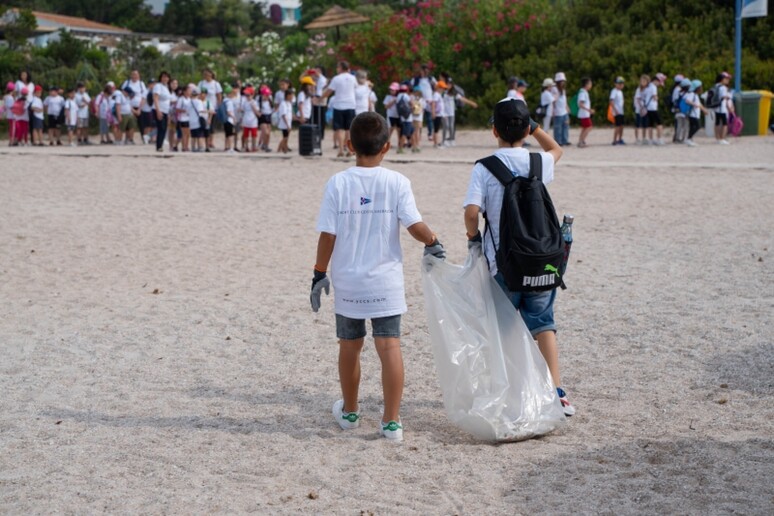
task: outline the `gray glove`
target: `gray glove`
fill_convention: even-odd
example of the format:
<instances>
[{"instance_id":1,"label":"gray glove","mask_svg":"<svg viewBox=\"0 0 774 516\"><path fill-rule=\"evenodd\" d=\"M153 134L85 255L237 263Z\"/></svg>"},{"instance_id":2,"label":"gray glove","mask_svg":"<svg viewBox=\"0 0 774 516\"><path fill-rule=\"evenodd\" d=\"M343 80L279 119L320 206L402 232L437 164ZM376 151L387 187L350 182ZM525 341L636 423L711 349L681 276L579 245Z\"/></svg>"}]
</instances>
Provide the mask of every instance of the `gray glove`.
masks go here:
<instances>
[{"instance_id":1,"label":"gray glove","mask_svg":"<svg viewBox=\"0 0 774 516\"><path fill-rule=\"evenodd\" d=\"M318 312L321 305L321 294L324 289L327 296L330 292L330 281L327 277L326 273L314 270L314 276L311 288L310 301L313 312Z\"/></svg>"},{"instance_id":2,"label":"gray glove","mask_svg":"<svg viewBox=\"0 0 774 516\"><path fill-rule=\"evenodd\" d=\"M430 245L426 245L424 249L424 255L431 255L442 260L445 260L446 256L445 250L442 244L437 239Z\"/></svg>"},{"instance_id":3,"label":"gray glove","mask_svg":"<svg viewBox=\"0 0 774 516\"><path fill-rule=\"evenodd\" d=\"M470 238L467 242L467 246L468 250L472 249L474 247L479 246L479 248L482 244L482 237L480 231L478 231L474 237Z\"/></svg>"}]
</instances>

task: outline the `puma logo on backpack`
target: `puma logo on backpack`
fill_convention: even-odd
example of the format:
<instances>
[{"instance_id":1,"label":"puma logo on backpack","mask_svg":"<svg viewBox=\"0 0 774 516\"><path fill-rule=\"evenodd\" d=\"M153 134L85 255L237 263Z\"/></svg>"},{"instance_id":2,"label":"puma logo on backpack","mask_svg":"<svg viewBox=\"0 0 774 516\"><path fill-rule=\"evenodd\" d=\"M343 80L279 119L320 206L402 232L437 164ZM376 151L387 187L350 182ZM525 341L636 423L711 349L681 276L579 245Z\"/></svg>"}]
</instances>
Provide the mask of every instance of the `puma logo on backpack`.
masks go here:
<instances>
[{"instance_id":1,"label":"puma logo on backpack","mask_svg":"<svg viewBox=\"0 0 774 516\"><path fill-rule=\"evenodd\" d=\"M509 290L514 291L548 291L564 285L560 272L564 254L564 244L558 219L550 196L542 181L542 154L530 153L530 172L528 178L517 176L496 156L490 156L479 161L505 188L499 223L499 248L495 246L489 223L485 212L486 230L492 240L497 266Z\"/></svg>"}]
</instances>

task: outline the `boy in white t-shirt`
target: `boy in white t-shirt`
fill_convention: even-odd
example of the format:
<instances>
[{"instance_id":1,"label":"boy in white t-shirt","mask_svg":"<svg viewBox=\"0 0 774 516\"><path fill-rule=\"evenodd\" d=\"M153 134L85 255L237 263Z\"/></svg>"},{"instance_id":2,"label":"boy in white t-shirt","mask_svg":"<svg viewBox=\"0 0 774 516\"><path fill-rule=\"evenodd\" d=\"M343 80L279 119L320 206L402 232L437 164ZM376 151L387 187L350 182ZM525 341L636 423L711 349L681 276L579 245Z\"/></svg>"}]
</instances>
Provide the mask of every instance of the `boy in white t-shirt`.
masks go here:
<instances>
[{"instance_id":1,"label":"boy in white t-shirt","mask_svg":"<svg viewBox=\"0 0 774 516\"><path fill-rule=\"evenodd\" d=\"M624 78L620 76L615 79L614 88L610 91L609 101L614 119L614 136L612 145L626 145L622 137L624 126L624 99L622 91L625 83Z\"/></svg>"},{"instance_id":2,"label":"boy in white t-shirt","mask_svg":"<svg viewBox=\"0 0 774 516\"><path fill-rule=\"evenodd\" d=\"M587 146L586 139L592 128L592 122L591 115L593 115L595 111L591 106L589 91L592 87L592 80L585 76L581 81L581 88L578 93L578 116L581 126L581 130L579 138L578 147L583 148Z\"/></svg>"},{"instance_id":3,"label":"boy in white t-shirt","mask_svg":"<svg viewBox=\"0 0 774 516\"><path fill-rule=\"evenodd\" d=\"M333 176L327 183L316 229L320 232L310 298L313 312L320 309L322 291L329 293L331 283L325 274L330 261L334 290L337 335L340 344L338 366L343 398L333 404L333 417L343 430L355 429L359 426L358 395L360 379L360 355L366 334L365 319L371 319L376 349L381 362L384 405L379 434L392 441L402 441L403 430L399 413L404 381L404 371L400 343L400 318L407 310L404 289L400 226L406 227L411 236L425 244L425 253L444 259L445 252L435 235L423 221L416 207L410 181L397 172L381 167L381 162L390 149L388 123L382 116L373 112L366 112L356 116L351 125L351 139L345 143L356 156L356 165Z\"/></svg>"},{"instance_id":4,"label":"boy in white t-shirt","mask_svg":"<svg viewBox=\"0 0 774 516\"><path fill-rule=\"evenodd\" d=\"M42 97L42 87L39 85L35 85L34 90L34 94L30 106L32 113L31 121L33 133L32 144L36 146L43 146L44 111Z\"/></svg>"},{"instance_id":5,"label":"boy in white t-shirt","mask_svg":"<svg viewBox=\"0 0 774 516\"><path fill-rule=\"evenodd\" d=\"M78 142L80 144L90 144L88 139L89 119L89 106L91 99L83 82L78 82L76 87L77 91L75 97L76 103L78 107L78 118L77 122Z\"/></svg>"},{"instance_id":6,"label":"boy in white t-shirt","mask_svg":"<svg viewBox=\"0 0 774 516\"><path fill-rule=\"evenodd\" d=\"M282 133L282 138L277 148L277 152L289 153L291 150L288 145L290 132L292 128L293 112L293 102L295 98L295 90L292 88L287 88L283 94L283 99L278 107L278 128Z\"/></svg>"}]
</instances>

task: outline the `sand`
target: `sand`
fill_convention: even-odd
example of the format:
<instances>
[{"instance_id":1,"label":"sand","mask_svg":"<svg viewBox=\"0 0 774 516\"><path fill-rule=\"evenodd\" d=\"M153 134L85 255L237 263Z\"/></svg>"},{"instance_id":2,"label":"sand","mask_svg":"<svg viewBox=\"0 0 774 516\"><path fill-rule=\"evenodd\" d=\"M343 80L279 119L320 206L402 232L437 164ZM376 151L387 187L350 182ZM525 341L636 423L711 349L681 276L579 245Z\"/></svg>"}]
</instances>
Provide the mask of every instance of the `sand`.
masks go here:
<instances>
[{"instance_id":1,"label":"sand","mask_svg":"<svg viewBox=\"0 0 774 516\"><path fill-rule=\"evenodd\" d=\"M451 425L445 416L429 343L419 268L422 248L403 232L408 311L403 322L406 386L402 410L406 441L398 446L376 437L380 402L379 363L370 341L363 356L362 427L345 433L332 422L330 406L339 396L332 298L324 298L320 313L311 313L308 296L316 245L315 222L324 182L348 164L333 159L328 135L323 158L209 154L156 154L149 146L38 149L1 147L0 157L0 513L173 513L476 514L590 513L771 514L774 510L774 251L772 209L774 198L774 137L742 138L725 147L700 137L700 147L610 147L611 130L596 129L588 149L567 148L550 190L558 211L576 215L575 239L565 292L559 293L556 309L564 383L578 412L563 430L539 439L499 446L476 441ZM461 131L456 148L389 157L385 164L410 177L421 213L445 245L451 262L462 263L466 249L461 205L473 161L493 150L489 132Z\"/></svg>"}]
</instances>

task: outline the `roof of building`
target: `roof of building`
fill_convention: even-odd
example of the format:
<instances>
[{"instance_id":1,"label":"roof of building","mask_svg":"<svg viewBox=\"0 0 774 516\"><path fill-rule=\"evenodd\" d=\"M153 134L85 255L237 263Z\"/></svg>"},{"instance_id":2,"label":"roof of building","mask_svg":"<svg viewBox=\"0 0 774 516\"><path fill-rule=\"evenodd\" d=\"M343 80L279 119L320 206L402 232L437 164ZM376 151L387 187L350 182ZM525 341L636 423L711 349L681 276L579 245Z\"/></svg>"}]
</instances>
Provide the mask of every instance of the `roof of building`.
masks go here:
<instances>
[{"instance_id":1,"label":"roof of building","mask_svg":"<svg viewBox=\"0 0 774 516\"><path fill-rule=\"evenodd\" d=\"M48 22L68 27L72 29L78 29L86 31L104 32L130 34L132 31L124 28L97 22L83 18L36 11L31 12L38 20L44 20Z\"/></svg>"}]
</instances>

